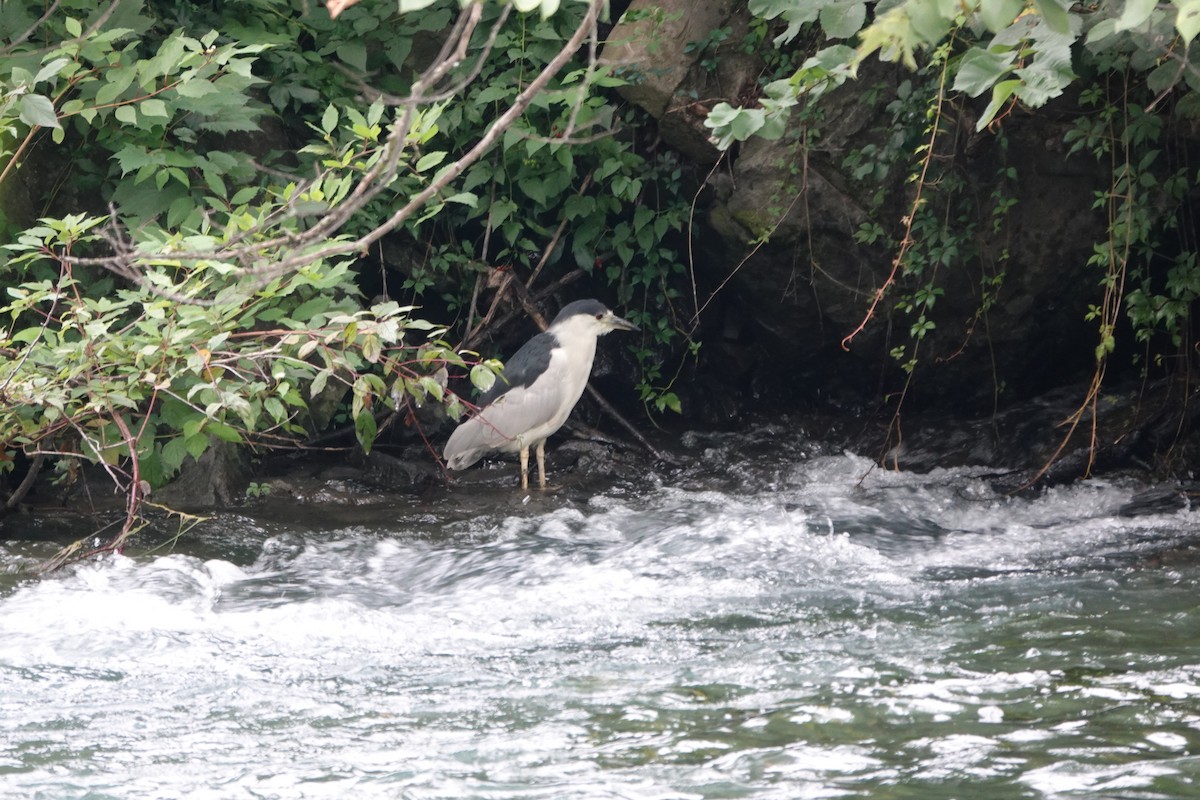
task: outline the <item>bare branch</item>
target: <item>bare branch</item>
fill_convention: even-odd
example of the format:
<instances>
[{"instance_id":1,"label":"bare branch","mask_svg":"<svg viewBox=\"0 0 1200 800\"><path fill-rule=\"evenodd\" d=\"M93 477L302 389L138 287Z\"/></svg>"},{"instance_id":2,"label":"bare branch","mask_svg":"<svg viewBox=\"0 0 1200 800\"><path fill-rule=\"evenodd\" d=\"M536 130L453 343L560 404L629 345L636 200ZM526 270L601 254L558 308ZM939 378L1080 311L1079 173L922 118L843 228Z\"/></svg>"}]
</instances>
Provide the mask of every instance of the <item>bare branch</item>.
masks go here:
<instances>
[{"instance_id":1,"label":"bare branch","mask_svg":"<svg viewBox=\"0 0 1200 800\"><path fill-rule=\"evenodd\" d=\"M4 55L9 53L18 46L28 40L39 27L53 17L61 4L61 0L55 0L36 22L21 34L17 36L0 49L0 55ZM89 28L71 41L82 41L90 37L104 25L116 10L123 0L111 0L109 5ZM51 48L47 48L41 52L47 51Z\"/></svg>"},{"instance_id":2,"label":"bare branch","mask_svg":"<svg viewBox=\"0 0 1200 800\"><path fill-rule=\"evenodd\" d=\"M386 93L368 84L357 74L351 75L359 86L364 95L372 100L378 100L392 106L405 106L413 102L438 102L456 96L475 80L482 71L488 56L494 48L495 42L504 23L507 19L511 10L511 6L505 6L495 21L484 44L478 48L472 68L466 75L448 89L431 94L426 93L419 97L412 94L408 97L400 97ZM347 74L352 74L348 70L342 69ZM446 42L452 41L453 35Z\"/></svg>"},{"instance_id":3,"label":"bare branch","mask_svg":"<svg viewBox=\"0 0 1200 800\"><path fill-rule=\"evenodd\" d=\"M29 39L40 26L53 16L61 3L61 0L55 0L41 17L28 29L24 32L16 37L4 47L0 49L0 54L6 54L12 51L16 47Z\"/></svg>"}]
</instances>

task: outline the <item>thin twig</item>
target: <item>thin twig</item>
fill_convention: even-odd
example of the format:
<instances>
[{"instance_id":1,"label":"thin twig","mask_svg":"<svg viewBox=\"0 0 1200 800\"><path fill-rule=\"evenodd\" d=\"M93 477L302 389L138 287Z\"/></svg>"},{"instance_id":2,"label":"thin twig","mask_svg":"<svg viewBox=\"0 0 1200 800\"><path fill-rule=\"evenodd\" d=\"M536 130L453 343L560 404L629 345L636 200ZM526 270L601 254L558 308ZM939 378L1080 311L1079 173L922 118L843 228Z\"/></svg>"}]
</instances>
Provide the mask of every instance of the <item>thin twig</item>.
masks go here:
<instances>
[{"instance_id":1,"label":"thin twig","mask_svg":"<svg viewBox=\"0 0 1200 800\"><path fill-rule=\"evenodd\" d=\"M912 235L912 231L922 200L927 175L934 158L934 147L940 132L940 122L945 101L947 77L949 73L948 60L944 60L940 76L934 120L930 127L930 133L922 166L909 212L903 220L905 225L903 237L888 276L878 288L866 313L856 328L841 340L842 350L849 351L849 343L862 332L874 317L876 310L890 287L894 285L908 249L915 243Z\"/></svg>"}]
</instances>

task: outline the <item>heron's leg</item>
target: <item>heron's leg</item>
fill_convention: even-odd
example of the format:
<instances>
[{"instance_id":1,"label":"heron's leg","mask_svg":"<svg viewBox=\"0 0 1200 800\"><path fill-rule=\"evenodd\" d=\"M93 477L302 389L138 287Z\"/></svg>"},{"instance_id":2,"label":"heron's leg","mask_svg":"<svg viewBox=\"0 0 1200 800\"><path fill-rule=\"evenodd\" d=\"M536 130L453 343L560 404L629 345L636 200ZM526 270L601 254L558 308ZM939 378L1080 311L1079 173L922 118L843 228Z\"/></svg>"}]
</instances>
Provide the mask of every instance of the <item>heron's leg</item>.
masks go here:
<instances>
[{"instance_id":1,"label":"heron's leg","mask_svg":"<svg viewBox=\"0 0 1200 800\"><path fill-rule=\"evenodd\" d=\"M528 488L528 471L529 451L528 447L521 447L519 453L521 476L521 488L524 490Z\"/></svg>"},{"instance_id":2,"label":"heron's leg","mask_svg":"<svg viewBox=\"0 0 1200 800\"><path fill-rule=\"evenodd\" d=\"M540 488L545 489L546 485L545 470L544 464L545 458L544 448L545 444L545 440L539 442L536 448L536 453L539 477L539 484Z\"/></svg>"}]
</instances>

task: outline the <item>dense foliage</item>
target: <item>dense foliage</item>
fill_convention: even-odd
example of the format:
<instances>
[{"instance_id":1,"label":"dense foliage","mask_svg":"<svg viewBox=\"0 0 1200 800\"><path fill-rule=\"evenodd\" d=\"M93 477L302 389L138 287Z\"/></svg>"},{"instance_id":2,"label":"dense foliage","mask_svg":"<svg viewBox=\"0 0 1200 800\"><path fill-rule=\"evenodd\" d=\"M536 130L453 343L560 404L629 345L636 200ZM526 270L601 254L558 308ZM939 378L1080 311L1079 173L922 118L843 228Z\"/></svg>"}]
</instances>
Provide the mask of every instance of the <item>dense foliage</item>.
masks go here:
<instances>
[{"instance_id":1,"label":"dense foliage","mask_svg":"<svg viewBox=\"0 0 1200 800\"><path fill-rule=\"evenodd\" d=\"M875 54L885 60L899 60L915 71L921 50L933 50L948 42L958 43L950 68L952 90L974 97L987 93L991 99L975 125L981 131L1017 104L1037 109L1078 79L1074 58L1124 59L1132 69L1144 73L1147 87L1161 98L1178 91L1181 114L1200 115L1200 56L1189 47L1200 32L1200 1L1176 0L1166 4L1136 0L1103 2L1081 8L1059 0L979 0L965 3L942 0L885 0L874 7L869 17L863 0L750 0L750 11L765 19L781 19L788 24L775 40L777 46L791 41L807 26L817 24L827 45L806 60L800 68L766 86L760 109L735 109L727 104L718 104L708 122L723 145L750 135L779 136L798 97L818 95L854 76L863 60ZM841 43L857 39L857 46Z\"/></svg>"},{"instance_id":2,"label":"dense foliage","mask_svg":"<svg viewBox=\"0 0 1200 800\"><path fill-rule=\"evenodd\" d=\"M1069 122L1061 149L1069 157L1092 156L1111 173L1108 185L1094 194L1094 210L1106 223L1106 236L1095 243L1091 259L1099 298L1086 314L1097 330L1094 379L1072 427L1096 407L1102 383L1120 341L1126 342L1120 365L1140 365L1144 375L1173 373L1187 381L1196 366L1193 309L1200 293L1194 186L1200 183L1193 152L1200 102L1200 4L1194 0L1160 3L1126 0L1081 5L1055 0L975 0L965 3L936 0L886 0L872 7L858 0L750 0L749 11L778 25L777 45L805 51L800 67L773 72L754 105L717 104L705 122L722 148L752 136L776 138L801 122L795 110L817 114L827 91L855 78L867 57L904 63L910 76L887 102L893 132L847 153L843 167L860 182L875 212L882 207L888 171L902 164L905 208L899 231L879 223L878 213L858 233L859 242L886 245L894 265L847 346L889 298L909 334L891 352L912 381L922 341L935 327L933 307L945 293L949 274L973 264L980 275L973 290L979 309L968 330L983 322L1007 274L1005 238L1022 235L1006 225L1023 177L1020 163L1002 163L995 177L964 176L948 154L964 124L1004 145L1009 117L1033 114L1071 89ZM986 259L979 250L984 241L994 242ZM860 86L864 100L876 90Z\"/></svg>"},{"instance_id":3,"label":"dense foliage","mask_svg":"<svg viewBox=\"0 0 1200 800\"><path fill-rule=\"evenodd\" d=\"M576 270L602 278L648 331L642 393L661 409L678 403L658 388L648 348L677 338L670 314L660 314L681 269L665 243L686 219L678 164L669 156L642 157L618 131L636 123L604 94L612 82L579 45L592 32L598 4L570 4L551 17L517 14L504 4L460 8L444 1L405 15L392 3L360 3L333 20L316 4L261 0L234 3L151 0L63 1L0 6L0 90L4 246L0 271L0 472L20 454L40 465L45 457L70 481L80 461L102 464L130 499L130 524L142 497L220 439L266 449L301 442L337 418L351 422L362 447L370 449L382 414L433 400L457 417L463 402L447 388L447 370L488 385L497 367L447 345L449 327L414 317L425 303L477 321L477 297L491 283L518 279L528 291L550 291Z\"/></svg>"}]
</instances>

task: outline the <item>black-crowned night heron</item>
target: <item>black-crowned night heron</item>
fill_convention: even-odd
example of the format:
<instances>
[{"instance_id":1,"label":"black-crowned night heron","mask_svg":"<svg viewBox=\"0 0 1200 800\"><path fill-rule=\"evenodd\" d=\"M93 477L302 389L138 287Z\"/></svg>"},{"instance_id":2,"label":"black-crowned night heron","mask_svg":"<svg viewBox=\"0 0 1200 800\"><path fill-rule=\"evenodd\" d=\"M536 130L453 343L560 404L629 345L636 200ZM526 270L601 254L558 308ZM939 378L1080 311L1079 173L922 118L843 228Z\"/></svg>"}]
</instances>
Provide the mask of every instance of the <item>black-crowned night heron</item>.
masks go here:
<instances>
[{"instance_id":1,"label":"black-crowned night heron","mask_svg":"<svg viewBox=\"0 0 1200 800\"><path fill-rule=\"evenodd\" d=\"M451 470L464 470L490 452L519 452L522 489L528 488L528 463L530 447L536 448L540 487L545 488L544 447L546 439L563 425L586 387L593 363L598 337L614 330L637 331L636 326L614 314L596 299L574 301L562 308L547 330L533 337L506 362L503 373L492 388L480 398L478 413L460 425L449 438L443 454Z\"/></svg>"}]
</instances>

